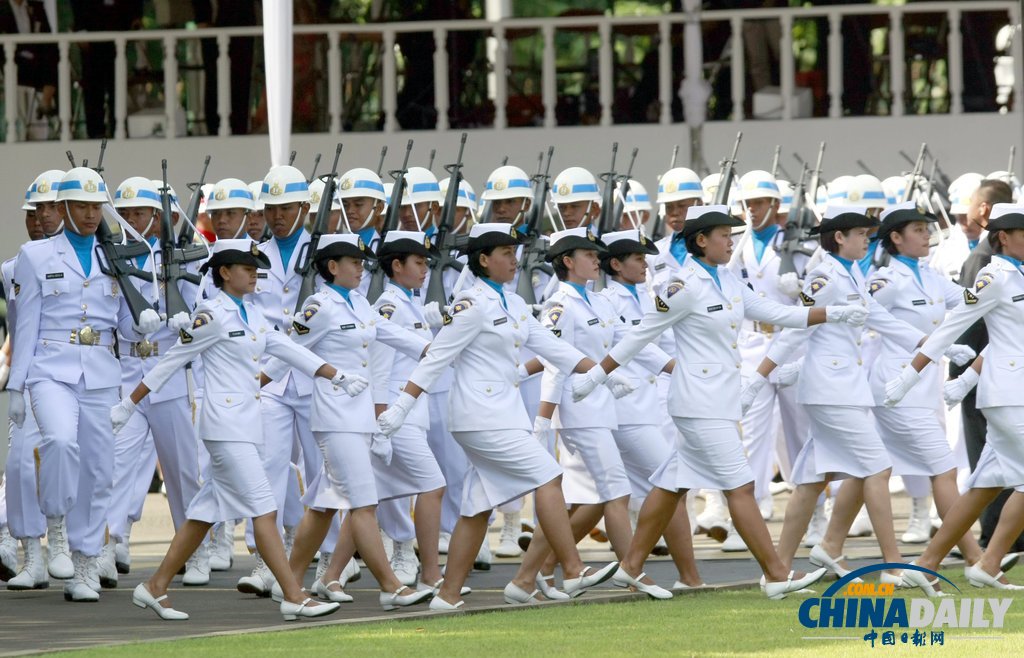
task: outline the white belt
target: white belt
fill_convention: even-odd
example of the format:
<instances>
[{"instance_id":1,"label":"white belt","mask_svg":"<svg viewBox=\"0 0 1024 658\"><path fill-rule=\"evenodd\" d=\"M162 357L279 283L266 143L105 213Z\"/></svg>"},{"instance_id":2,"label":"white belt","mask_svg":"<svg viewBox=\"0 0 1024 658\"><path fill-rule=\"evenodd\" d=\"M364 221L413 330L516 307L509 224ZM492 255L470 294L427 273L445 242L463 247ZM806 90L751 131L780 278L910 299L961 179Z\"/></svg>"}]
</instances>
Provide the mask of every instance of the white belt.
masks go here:
<instances>
[{"instance_id":1,"label":"white belt","mask_svg":"<svg viewBox=\"0 0 1024 658\"><path fill-rule=\"evenodd\" d=\"M97 330L87 325L83 327L66 330L41 330L38 337L39 341L47 341L77 345L109 347L113 346L113 330Z\"/></svg>"}]
</instances>

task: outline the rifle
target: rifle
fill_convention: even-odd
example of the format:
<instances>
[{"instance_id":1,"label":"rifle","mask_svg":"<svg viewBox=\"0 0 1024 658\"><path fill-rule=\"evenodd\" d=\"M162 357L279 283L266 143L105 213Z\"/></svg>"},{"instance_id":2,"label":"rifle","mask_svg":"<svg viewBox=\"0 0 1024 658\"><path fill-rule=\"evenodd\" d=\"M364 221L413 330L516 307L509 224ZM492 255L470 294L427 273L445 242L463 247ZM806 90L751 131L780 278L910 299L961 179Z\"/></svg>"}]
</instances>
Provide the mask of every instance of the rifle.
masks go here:
<instances>
[{"instance_id":1,"label":"rifle","mask_svg":"<svg viewBox=\"0 0 1024 658\"><path fill-rule=\"evenodd\" d=\"M292 150L290 153L288 164L290 166L292 166L296 157L298 151Z\"/></svg>"},{"instance_id":2,"label":"rifle","mask_svg":"<svg viewBox=\"0 0 1024 658\"><path fill-rule=\"evenodd\" d=\"M381 242L389 231L395 229L399 224L400 211L406 183L405 179L407 172L409 160L414 140L410 139L407 143L405 155L401 169L389 172L395 181L389 202L387 215L380 233ZM377 262L370 267L372 276L368 291L367 298L371 303L375 302L384 289L384 272ZM458 187L456 184L456 195Z\"/></svg>"},{"instance_id":3,"label":"rifle","mask_svg":"<svg viewBox=\"0 0 1024 658\"><path fill-rule=\"evenodd\" d=\"M729 196L735 175L735 166L737 158L738 150L742 137L742 132L738 132L730 157L721 161L720 166L720 174L718 186L713 202L714 205L729 205Z\"/></svg>"},{"instance_id":4,"label":"rifle","mask_svg":"<svg viewBox=\"0 0 1024 658\"><path fill-rule=\"evenodd\" d=\"M1007 170L1012 180L1014 173L1013 169L1015 161L1015 154L1016 146L1011 144L1009 152L1009 156Z\"/></svg>"},{"instance_id":5,"label":"rifle","mask_svg":"<svg viewBox=\"0 0 1024 658\"><path fill-rule=\"evenodd\" d=\"M808 200L811 202L807 205L812 209L815 208L817 201L817 195L821 177L823 156L825 152L826 144L824 141L819 144L819 150L814 170L811 171L811 177L805 194L810 195ZM820 215L818 211L814 210L814 215ZM811 228L808 225L807 229Z\"/></svg>"},{"instance_id":6,"label":"rifle","mask_svg":"<svg viewBox=\"0 0 1024 658\"><path fill-rule=\"evenodd\" d=\"M138 290L130 280L132 276L149 281L153 280L151 273L141 270L134 264L137 256L150 255L149 245L144 242L125 244L118 243L105 219L99 223L96 233L96 246L99 265L102 272L115 278L135 322L139 320L141 313L153 307ZM102 139L99 159L94 170L99 174L103 173L102 163L106 147L106 139ZM67 155L73 167L75 167L73 155L69 149Z\"/></svg>"},{"instance_id":7,"label":"rifle","mask_svg":"<svg viewBox=\"0 0 1024 658\"><path fill-rule=\"evenodd\" d=\"M186 213L185 221L182 227L177 240L177 246L180 248L185 248L193 244L195 230L194 226L198 213L198 208L201 200L202 190L211 158L208 154L205 159L201 175L198 182L189 185L193 192ZM166 178L164 182L166 187Z\"/></svg>"},{"instance_id":8,"label":"rifle","mask_svg":"<svg viewBox=\"0 0 1024 658\"><path fill-rule=\"evenodd\" d=\"M549 146L546 165L542 174L539 168L534 180L534 195L530 209L525 219L526 235L521 257L517 265L518 277L516 293L531 305L537 304L537 300L532 280L534 272L540 270L552 276L553 270L544 260L546 253L546 244L542 237L542 222L549 192L550 169L553 156L554 146Z\"/></svg>"},{"instance_id":9,"label":"rifle","mask_svg":"<svg viewBox=\"0 0 1024 658\"><path fill-rule=\"evenodd\" d=\"M388 149L386 145L381 148L381 153L378 165L376 172L379 178L382 171L385 159Z\"/></svg>"},{"instance_id":10,"label":"rifle","mask_svg":"<svg viewBox=\"0 0 1024 658\"><path fill-rule=\"evenodd\" d=\"M315 282L316 272L314 266L315 253L320 239L326 231L331 211L332 201L335 191L337 168L343 145L338 142L331 171L325 178L322 196L312 227L310 241L302 246L299 256L296 260L294 271L302 277L295 309L296 315L300 312L307 298L315 292Z\"/></svg>"},{"instance_id":11,"label":"rifle","mask_svg":"<svg viewBox=\"0 0 1024 658\"><path fill-rule=\"evenodd\" d=\"M310 175L307 180L311 182L316 179L316 171L317 173L319 163L321 159L321 154L317 153L314 160L314 164Z\"/></svg>"},{"instance_id":12,"label":"rifle","mask_svg":"<svg viewBox=\"0 0 1024 658\"><path fill-rule=\"evenodd\" d=\"M196 286L200 285L201 279L200 274L187 271L186 264L207 258L209 252L204 244L178 244L175 239L171 206L170 189L167 172L167 159L162 161L161 216L161 233L160 237L161 265L160 279L164 289L164 312L167 320L181 312L190 313L192 309L187 304L178 286L178 281L183 280Z\"/></svg>"},{"instance_id":13,"label":"rifle","mask_svg":"<svg viewBox=\"0 0 1024 658\"><path fill-rule=\"evenodd\" d=\"M442 214L434 237L439 252L430 262L430 275L425 298L427 302L436 302L440 305L445 305L448 299L444 289L443 274L449 269L462 270L462 263L452 256L452 251L456 246L451 238L458 237L450 233L454 225L458 201L460 184L463 179L461 172L463 155L467 135L464 131L461 136L458 154L455 164L444 166L450 177Z\"/></svg>"},{"instance_id":14,"label":"rifle","mask_svg":"<svg viewBox=\"0 0 1024 658\"><path fill-rule=\"evenodd\" d=\"M925 153L927 147L927 143L922 143L917 160L915 162L914 167L909 175L909 179L905 186L901 201L906 202L912 200L917 187L918 178L922 170Z\"/></svg>"},{"instance_id":15,"label":"rifle","mask_svg":"<svg viewBox=\"0 0 1024 658\"><path fill-rule=\"evenodd\" d=\"M771 166L770 172L773 178L777 178L777 174L779 166L779 161L781 153L781 145L776 145Z\"/></svg>"},{"instance_id":16,"label":"rifle","mask_svg":"<svg viewBox=\"0 0 1024 658\"><path fill-rule=\"evenodd\" d=\"M604 235L606 228L612 225L611 213L614 205L614 197L615 187L618 176L615 169L618 146L618 142L614 142L612 146L612 160L610 170L601 174L600 178L605 182L605 186L602 195L601 205L597 228L600 235Z\"/></svg>"},{"instance_id":17,"label":"rifle","mask_svg":"<svg viewBox=\"0 0 1024 658\"><path fill-rule=\"evenodd\" d=\"M432 171L432 169L436 154L436 149L431 149L429 156L428 164L427 169Z\"/></svg>"},{"instance_id":18,"label":"rifle","mask_svg":"<svg viewBox=\"0 0 1024 658\"><path fill-rule=\"evenodd\" d=\"M618 230L621 225L621 218L625 211L624 208L629 192L631 174L638 152L638 148L634 147L632 152L631 159L626 175L618 178L621 181L617 190L615 201L607 218L602 214L601 221L607 221L607 224L599 224L601 235Z\"/></svg>"},{"instance_id":19,"label":"rifle","mask_svg":"<svg viewBox=\"0 0 1024 658\"><path fill-rule=\"evenodd\" d=\"M812 255L814 251L803 247L803 243L808 237L808 229L814 225L815 219L812 212L806 205L806 181L808 173L808 168L805 162L802 167L800 178L794 186L793 198L784 231L784 238L780 253L780 263L779 270L780 274L796 272L794 258L796 254Z\"/></svg>"}]
</instances>

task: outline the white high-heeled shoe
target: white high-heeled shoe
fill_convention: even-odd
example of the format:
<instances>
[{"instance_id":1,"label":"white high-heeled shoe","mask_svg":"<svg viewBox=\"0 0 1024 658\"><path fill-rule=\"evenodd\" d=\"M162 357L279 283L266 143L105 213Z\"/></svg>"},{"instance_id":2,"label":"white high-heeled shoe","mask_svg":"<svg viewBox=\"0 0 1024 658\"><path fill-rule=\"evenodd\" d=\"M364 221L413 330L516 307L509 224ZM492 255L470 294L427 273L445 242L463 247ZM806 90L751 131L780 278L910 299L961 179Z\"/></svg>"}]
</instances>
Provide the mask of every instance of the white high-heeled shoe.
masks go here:
<instances>
[{"instance_id":1,"label":"white high-heeled shoe","mask_svg":"<svg viewBox=\"0 0 1024 658\"><path fill-rule=\"evenodd\" d=\"M1024 586L1000 582L998 579L1004 576L1004 572L1000 571L997 575L993 576L984 571L978 563L965 569L965 573L968 583L974 587L979 588L990 587L1003 590L1024 590Z\"/></svg>"},{"instance_id":2,"label":"white high-heeled shoe","mask_svg":"<svg viewBox=\"0 0 1024 658\"><path fill-rule=\"evenodd\" d=\"M436 596L431 599L428 608L433 611L452 612L460 611L465 602L461 600L454 604L452 604L437 596Z\"/></svg>"},{"instance_id":3,"label":"white high-heeled shoe","mask_svg":"<svg viewBox=\"0 0 1024 658\"><path fill-rule=\"evenodd\" d=\"M818 567L823 567L833 572L841 579L852 571L843 567L839 564L846 559L846 555L841 555L835 558L829 556L827 552L819 544L812 547L809 557L811 564ZM856 578L849 582L860 583L865 582L860 578Z\"/></svg>"},{"instance_id":4,"label":"white high-heeled shoe","mask_svg":"<svg viewBox=\"0 0 1024 658\"><path fill-rule=\"evenodd\" d=\"M772 582L767 582L763 575L761 580L762 590L769 599L774 600L779 600L785 598L786 594L796 592L806 588L821 579L827 572L826 568L821 568L806 575L802 579L794 580L794 576L795 572L791 571L788 576L786 581Z\"/></svg>"},{"instance_id":5,"label":"white high-heeled shoe","mask_svg":"<svg viewBox=\"0 0 1024 658\"><path fill-rule=\"evenodd\" d=\"M142 608L150 608L163 620L175 621L188 620L189 616L187 613L170 608L163 607L160 602L167 599L167 595L165 594L159 597L153 597L142 582L133 590L132 601L135 606Z\"/></svg>"},{"instance_id":6,"label":"white high-heeled shoe","mask_svg":"<svg viewBox=\"0 0 1024 658\"><path fill-rule=\"evenodd\" d=\"M406 586L402 586L393 593L381 592L379 596L379 601L382 608L387 611L416 604L424 601L430 598L432 593L428 591L417 590ZM410 593L402 596L400 592L408 590Z\"/></svg>"},{"instance_id":7,"label":"white high-heeled shoe","mask_svg":"<svg viewBox=\"0 0 1024 658\"><path fill-rule=\"evenodd\" d=\"M340 604L331 602L327 603L315 603L312 598L306 598L300 603L293 603L286 601L280 602L280 611L285 621L294 621L299 617L312 618L319 617L331 614L339 609Z\"/></svg>"},{"instance_id":8,"label":"white high-heeled shoe","mask_svg":"<svg viewBox=\"0 0 1024 658\"><path fill-rule=\"evenodd\" d=\"M432 586L422 581L418 581L416 587L417 591L429 591L432 596L437 596L438 592L444 581L444 578L440 579ZM472 593L472 589L468 586L464 585L460 588L460 595L464 596Z\"/></svg>"},{"instance_id":9,"label":"white high-heeled shoe","mask_svg":"<svg viewBox=\"0 0 1024 658\"><path fill-rule=\"evenodd\" d=\"M939 583L939 579L929 580L927 576L922 572L914 570L905 569L902 573L902 578L903 582L914 587L918 587L930 598L936 598L948 596L948 594L935 588ZM917 566L915 562L910 562L911 565Z\"/></svg>"},{"instance_id":10,"label":"white high-heeled shoe","mask_svg":"<svg viewBox=\"0 0 1024 658\"><path fill-rule=\"evenodd\" d=\"M336 580L325 584L318 579L314 584L312 590L321 600L326 600L338 603L348 603L354 600L352 596L341 590L331 590L330 587L335 584L341 587L340 582Z\"/></svg>"},{"instance_id":11,"label":"white high-heeled shoe","mask_svg":"<svg viewBox=\"0 0 1024 658\"><path fill-rule=\"evenodd\" d=\"M695 590L709 587L706 583L702 583L697 586L691 586L686 584L679 580L676 580L671 589L672 593L679 593L684 592L690 590Z\"/></svg>"},{"instance_id":12,"label":"white high-heeled shoe","mask_svg":"<svg viewBox=\"0 0 1024 658\"><path fill-rule=\"evenodd\" d=\"M537 588L546 599L553 600L569 600L571 597L567 594L557 589L554 585L555 574L545 576L539 571L535 579L535 583Z\"/></svg>"},{"instance_id":13,"label":"white high-heeled shoe","mask_svg":"<svg viewBox=\"0 0 1024 658\"><path fill-rule=\"evenodd\" d=\"M537 588L531 592L527 592L510 581L505 587L503 591L503 599L506 604L515 605L532 605L540 602L534 597L540 592Z\"/></svg>"},{"instance_id":14,"label":"white high-heeled shoe","mask_svg":"<svg viewBox=\"0 0 1024 658\"><path fill-rule=\"evenodd\" d=\"M663 600L667 600L673 598L673 594L669 591L655 584L647 584L641 581L647 574L641 573L635 578L631 576L620 566L616 571L612 577L612 582L617 585L624 587L633 587L638 591L646 594L654 599Z\"/></svg>"},{"instance_id":15,"label":"white high-heeled shoe","mask_svg":"<svg viewBox=\"0 0 1024 658\"><path fill-rule=\"evenodd\" d=\"M570 579L563 579L563 591L571 597L575 598L581 594L587 589L608 580L615 572L618 568L618 562L615 561L596 571L591 567L585 567L578 577Z\"/></svg>"}]
</instances>

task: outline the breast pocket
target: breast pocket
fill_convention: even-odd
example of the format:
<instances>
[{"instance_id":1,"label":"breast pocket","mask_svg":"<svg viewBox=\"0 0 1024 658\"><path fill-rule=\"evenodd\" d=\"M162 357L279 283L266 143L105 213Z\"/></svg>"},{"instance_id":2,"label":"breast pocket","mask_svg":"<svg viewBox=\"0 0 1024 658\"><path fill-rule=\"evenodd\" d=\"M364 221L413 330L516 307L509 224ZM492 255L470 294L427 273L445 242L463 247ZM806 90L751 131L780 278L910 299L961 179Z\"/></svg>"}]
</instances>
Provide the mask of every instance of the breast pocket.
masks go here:
<instances>
[{"instance_id":1,"label":"breast pocket","mask_svg":"<svg viewBox=\"0 0 1024 658\"><path fill-rule=\"evenodd\" d=\"M476 391L485 397L493 397L499 395L505 391L507 386L506 382L502 381L480 381L475 383L474 387Z\"/></svg>"},{"instance_id":2,"label":"breast pocket","mask_svg":"<svg viewBox=\"0 0 1024 658\"><path fill-rule=\"evenodd\" d=\"M1024 356L1020 355L1011 355L1009 356L1001 356L994 359L996 367L1001 370L1016 373L1024 369ZM989 360L985 360L985 366L989 365Z\"/></svg>"},{"instance_id":3,"label":"breast pocket","mask_svg":"<svg viewBox=\"0 0 1024 658\"><path fill-rule=\"evenodd\" d=\"M849 361L846 357L838 356L824 356L820 362L827 370L840 370L844 369L849 365Z\"/></svg>"},{"instance_id":4,"label":"breast pocket","mask_svg":"<svg viewBox=\"0 0 1024 658\"><path fill-rule=\"evenodd\" d=\"M206 403L212 403L219 408L228 409L239 406L244 402L245 394L238 392L218 392L207 397Z\"/></svg>"},{"instance_id":5,"label":"breast pocket","mask_svg":"<svg viewBox=\"0 0 1024 658\"><path fill-rule=\"evenodd\" d=\"M61 279L57 279L53 280L44 280L41 285L42 297L52 296L56 296L69 293L69 284L67 280Z\"/></svg>"},{"instance_id":6,"label":"breast pocket","mask_svg":"<svg viewBox=\"0 0 1024 658\"><path fill-rule=\"evenodd\" d=\"M686 367L687 372L690 376L702 379L706 379L713 378L722 372L722 365L717 363L711 364L688 364Z\"/></svg>"}]
</instances>

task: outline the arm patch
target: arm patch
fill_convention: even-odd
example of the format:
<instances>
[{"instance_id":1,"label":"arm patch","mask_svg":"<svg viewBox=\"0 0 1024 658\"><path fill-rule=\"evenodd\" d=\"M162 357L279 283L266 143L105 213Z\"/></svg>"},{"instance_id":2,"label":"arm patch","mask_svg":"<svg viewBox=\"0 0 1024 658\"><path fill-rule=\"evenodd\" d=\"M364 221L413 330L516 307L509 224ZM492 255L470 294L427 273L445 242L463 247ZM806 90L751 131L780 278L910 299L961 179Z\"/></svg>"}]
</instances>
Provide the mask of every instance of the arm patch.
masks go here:
<instances>
[{"instance_id":1,"label":"arm patch","mask_svg":"<svg viewBox=\"0 0 1024 658\"><path fill-rule=\"evenodd\" d=\"M989 273L982 273L977 277L974 287L974 292L979 293L994 282L994 277Z\"/></svg>"},{"instance_id":2,"label":"arm patch","mask_svg":"<svg viewBox=\"0 0 1024 658\"><path fill-rule=\"evenodd\" d=\"M558 303L550 307L544 314L543 320L542 324L547 328L554 329L557 325L564 312L564 307Z\"/></svg>"},{"instance_id":3,"label":"arm patch","mask_svg":"<svg viewBox=\"0 0 1024 658\"><path fill-rule=\"evenodd\" d=\"M201 311L196 313L193 319L192 328L194 330L211 323L213 319L211 314L205 311Z\"/></svg>"},{"instance_id":4,"label":"arm patch","mask_svg":"<svg viewBox=\"0 0 1024 658\"><path fill-rule=\"evenodd\" d=\"M658 312L666 312L666 313L670 310L667 304L662 299L660 296L655 296L655 307Z\"/></svg>"},{"instance_id":5,"label":"arm patch","mask_svg":"<svg viewBox=\"0 0 1024 658\"><path fill-rule=\"evenodd\" d=\"M320 308L320 304L317 302L310 302L303 308L302 315L303 320L307 323L319 312Z\"/></svg>"},{"instance_id":6,"label":"arm patch","mask_svg":"<svg viewBox=\"0 0 1024 658\"><path fill-rule=\"evenodd\" d=\"M685 284L681 281L672 281L668 286L666 292L666 298L670 298L676 294L680 292L685 288Z\"/></svg>"},{"instance_id":7,"label":"arm patch","mask_svg":"<svg viewBox=\"0 0 1024 658\"><path fill-rule=\"evenodd\" d=\"M378 309L379 314L386 319L390 320L392 317L396 309L395 305L390 303L386 303L381 305Z\"/></svg>"},{"instance_id":8,"label":"arm patch","mask_svg":"<svg viewBox=\"0 0 1024 658\"><path fill-rule=\"evenodd\" d=\"M880 278L872 281L869 286L869 293L872 295L881 290L887 285L888 285L889 281L885 279Z\"/></svg>"}]
</instances>

